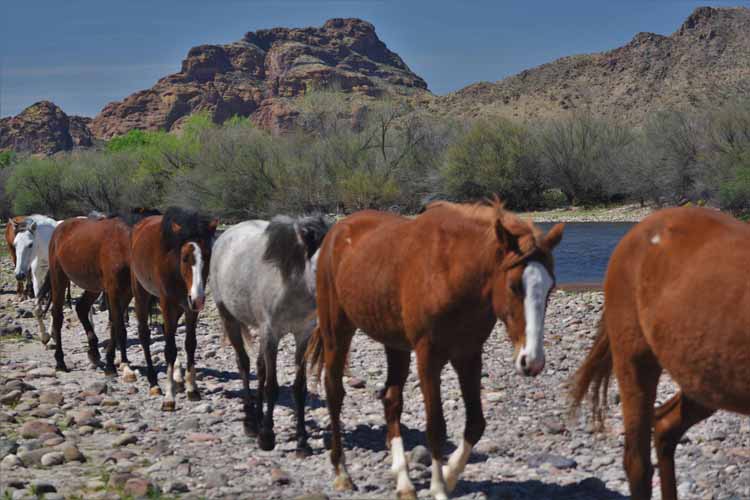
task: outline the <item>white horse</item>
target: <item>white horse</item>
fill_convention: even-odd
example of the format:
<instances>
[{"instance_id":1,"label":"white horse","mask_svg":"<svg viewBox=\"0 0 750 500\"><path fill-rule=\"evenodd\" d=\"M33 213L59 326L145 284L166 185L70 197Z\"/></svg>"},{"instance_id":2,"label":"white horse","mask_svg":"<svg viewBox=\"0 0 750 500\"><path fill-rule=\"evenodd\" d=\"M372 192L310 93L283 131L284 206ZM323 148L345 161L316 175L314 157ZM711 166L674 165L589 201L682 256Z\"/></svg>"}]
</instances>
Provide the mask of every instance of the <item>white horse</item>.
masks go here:
<instances>
[{"instance_id":1,"label":"white horse","mask_svg":"<svg viewBox=\"0 0 750 500\"><path fill-rule=\"evenodd\" d=\"M49 243L55 228L60 222L43 215L36 214L26 217L24 221L15 225L16 236L13 243L17 257L15 271L16 280L23 281L30 273L35 295L39 299L40 291L49 267ZM38 304L35 313L40 328L42 341L45 345L49 340L49 335L44 325L40 308Z\"/></svg>"},{"instance_id":2,"label":"white horse","mask_svg":"<svg viewBox=\"0 0 750 500\"><path fill-rule=\"evenodd\" d=\"M330 226L322 216L296 218L277 216L271 222L259 220L247 221L229 228L215 242L210 267L211 289L227 335L235 350L244 393L244 427L246 435L257 436L260 448L266 450L274 449L273 412L278 396L278 386L276 364L279 340L288 333L294 334L296 346L295 357L297 370L293 388L296 411L297 454L302 457L311 454L304 422L304 406L307 392L304 353L315 322L315 266L318 249ZM258 395L257 407L249 395L249 359L242 336L249 338L250 328L258 328L260 348L257 361ZM263 399L265 395L268 410L263 414Z\"/></svg>"}]
</instances>

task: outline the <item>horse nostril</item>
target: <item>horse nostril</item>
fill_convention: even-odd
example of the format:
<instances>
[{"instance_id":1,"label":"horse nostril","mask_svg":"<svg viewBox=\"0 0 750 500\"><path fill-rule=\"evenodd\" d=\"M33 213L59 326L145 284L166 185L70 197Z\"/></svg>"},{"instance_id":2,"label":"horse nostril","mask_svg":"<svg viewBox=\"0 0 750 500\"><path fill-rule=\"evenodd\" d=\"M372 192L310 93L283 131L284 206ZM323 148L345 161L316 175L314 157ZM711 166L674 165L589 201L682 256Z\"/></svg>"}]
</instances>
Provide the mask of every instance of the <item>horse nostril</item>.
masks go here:
<instances>
[{"instance_id":1,"label":"horse nostril","mask_svg":"<svg viewBox=\"0 0 750 500\"><path fill-rule=\"evenodd\" d=\"M520 366L526 371L527 368L526 357L525 355L522 355L520 359Z\"/></svg>"}]
</instances>

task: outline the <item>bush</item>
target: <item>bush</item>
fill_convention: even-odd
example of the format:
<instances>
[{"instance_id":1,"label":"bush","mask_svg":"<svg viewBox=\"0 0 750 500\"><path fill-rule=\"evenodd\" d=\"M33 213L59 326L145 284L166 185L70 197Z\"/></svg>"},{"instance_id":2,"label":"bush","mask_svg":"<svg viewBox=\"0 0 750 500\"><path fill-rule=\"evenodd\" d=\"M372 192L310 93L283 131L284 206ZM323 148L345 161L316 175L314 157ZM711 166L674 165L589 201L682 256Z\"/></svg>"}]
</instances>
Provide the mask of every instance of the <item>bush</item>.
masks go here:
<instances>
[{"instance_id":1,"label":"bush","mask_svg":"<svg viewBox=\"0 0 750 500\"><path fill-rule=\"evenodd\" d=\"M622 194L620 174L627 159L627 151L633 140L632 132L624 127L613 125L588 115L575 115L570 117L553 121L542 128L537 136L538 153L546 169L550 184L560 189L565 195L570 204L582 204L587 205L605 203Z\"/></svg>"},{"instance_id":2,"label":"bush","mask_svg":"<svg viewBox=\"0 0 750 500\"><path fill-rule=\"evenodd\" d=\"M539 205L545 187L541 170L532 150L530 138L526 130L504 119L492 122L481 121L475 124L447 150L445 164L441 172L445 192L449 197L459 200L476 200L490 197L495 194L505 201L509 207L517 209L528 209Z\"/></svg>"},{"instance_id":3,"label":"bush","mask_svg":"<svg viewBox=\"0 0 750 500\"><path fill-rule=\"evenodd\" d=\"M14 166L6 186L6 194L13 199L13 209L15 213L20 214L43 213L58 218L66 214L70 203L70 197L64 187L64 173L67 166L68 159L36 159L30 158L22 161Z\"/></svg>"}]
</instances>

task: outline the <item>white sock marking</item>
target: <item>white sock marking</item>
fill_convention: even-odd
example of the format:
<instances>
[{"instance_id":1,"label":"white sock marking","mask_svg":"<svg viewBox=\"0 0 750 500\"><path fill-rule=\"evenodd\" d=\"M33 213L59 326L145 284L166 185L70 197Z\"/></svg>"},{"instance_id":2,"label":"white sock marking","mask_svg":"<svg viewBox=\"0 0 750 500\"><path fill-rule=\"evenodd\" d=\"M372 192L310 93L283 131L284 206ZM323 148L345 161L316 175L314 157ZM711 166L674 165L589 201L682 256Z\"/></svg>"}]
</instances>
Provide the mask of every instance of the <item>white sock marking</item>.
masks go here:
<instances>
[{"instance_id":1,"label":"white sock marking","mask_svg":"<svg viewBox=\"0 0 750 500\"><path fill-rule=\"evenodd\" d=\"M443 473L446 483L448 492L452 492L455 487L460 476L469 460L473 446L468 441L463 440L459 447L452 453L448 461L448 464L443 467Z\"/></svg>"},{"instance_id":2,"label":"white sock marking","mask_svg":"<svg viewBox=\"0 0 750 500\"><path fill-rule=\"evenodd\" d=\"M400 437L395 437L390 442L392 461L391 471L397 476L397 492L415 491L414 487L408 475L408 464L405 453L402 438Z\"/></svg>"}]
</instances>

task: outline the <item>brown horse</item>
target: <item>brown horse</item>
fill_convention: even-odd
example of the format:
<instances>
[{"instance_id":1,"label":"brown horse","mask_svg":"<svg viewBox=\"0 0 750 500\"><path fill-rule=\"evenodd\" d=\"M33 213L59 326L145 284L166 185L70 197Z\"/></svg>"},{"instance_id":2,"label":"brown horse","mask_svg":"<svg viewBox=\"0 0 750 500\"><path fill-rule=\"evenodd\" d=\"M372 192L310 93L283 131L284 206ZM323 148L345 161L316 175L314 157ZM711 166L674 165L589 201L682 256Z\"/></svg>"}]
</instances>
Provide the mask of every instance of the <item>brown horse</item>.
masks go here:
<instances>
[{"instance_id":1,"label":"brown horse","mask_svg":"<svg viewBox=\"0 0 750 500\"><path fill-rule=\"evenodd\" d=\"M651 433L653 426L663 500L677 499L674 458L676 445L687 430L719 409L750 414L750 292L744 272L750 264L750 227L722 213L703 208L676 208L659 211L635 226L619 243L611 257L604 282L605 304L598 335L591 351L576 375L572 393L575 406L579 405L591 387L594 414L600 424L603 419L602 405L606 405L608 382L614 369L621 397L625 434L624 464L633 499L650 499L653 469L650 458ZM654 411L657 387L662 370L666 371L681 389L673 398Z\"/></svg>"},{"instance_id":2,"label":"brown horse","mask_svg":"<svg viewBox=\"0 0 750 500\"><path fill-rule=\"evenodd\" d=\"M114 362L116 345L120 347L122 369L128 365L126 350L126 332L123 318L132 295L130 281L129 258L129 245L130 229L124 221L116 217L101 220L78 217L65 220L55 227L49 246L49 270L40 297L44 296L44 288L50 286L52 314L52 335L56 344L55 356L58 370L67 371L61 340L65 291L71 281L83 289L83 294L76 305L76 311L89 340L88 358L95 367L99 365L100 359L98 340L90 320L89 314L92 306L101 293L105 292L109 300L110 322L110 340L106 355L105 373L113 376L116 372Z\"/></svg>"},{"instance_id":3,"label":"brown horse","mask_svg":"<svg viewBox=\"0 0 750 500\"><path fill-rule=\"evenodd\" d=\"M15 267L17 260L14 242L17 228L22 224L25 219L25 216L18 216L9 218L5 228L5 238L14 267ZM30 281L31 276L29 275L29 280L17 280L17 284L16 295L20 298L25 299L30 297L28 292L27 281ZM31 295L33 297L33 291Z\"/></svg>"},{"instance_id":4,"label":"brown horse","mask_svg":"<svg viewBox=\"0 0 750 500\"><path fill-rule=\"evenodd\" d=\"M164 322L165 354L167 365L167 391L161 410L172 412L175 408L175 377L174 366L177 354L175 334L180 317L184 311L186 328L185 349L187 354L188 368L186 380L187 397L191 400L200 400L200 395L195 384L195 369L196 329L198 313L205 305L205 284L207 280L212 246L218 220L210 220L196 213L172 207L163 215L147 217L134 227L130 241L132 262L131 266L132 282L139 336L147 363L147 373L152 395L161 394L150 354L150 330L148 324L149 307L151 296L158 297Z\"/></svg>"},{"instance_id":5,"label":"brown horse","mask_svg":"<svg viewBox=\"0 0 750 500\"><path fill-rule=\"evenodd\" d=\"M341 441L340 414L345 391L341 379L352 336L358 327L385 346L388 369L383 401L393 471L397 476L397 495L402 498L415 498L415 490L410 480L400 430L403 387L410 369L410 350L416 351L418 373L427 415L427 435L433 459L431 489L436 498L447 498L447 493L453 489L485 427L480 395L483 346L499 318L504 322L515 349L515 368L524 375L538 375L544 367L543 325L547 299L554 282L552 250L561 240L564 225L557 225L545 236L534 226L505 211L498 200L488 205L463 205L441 202L430 204L425 212L413 219L376 211L361 211L337 223L325 237L320 251L317 274L318 328L314 331L309 352L311 367L325 365L325 384L332 431L331 459L336 477L334 486L338 491L354 488L345 466ZM446 435L440 392L441 370L450 361L458 375L466 412L464 441L442 467L442 448Z\"/></svg>"}]
</instances>

